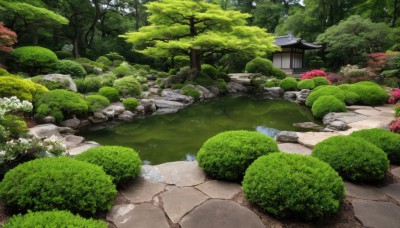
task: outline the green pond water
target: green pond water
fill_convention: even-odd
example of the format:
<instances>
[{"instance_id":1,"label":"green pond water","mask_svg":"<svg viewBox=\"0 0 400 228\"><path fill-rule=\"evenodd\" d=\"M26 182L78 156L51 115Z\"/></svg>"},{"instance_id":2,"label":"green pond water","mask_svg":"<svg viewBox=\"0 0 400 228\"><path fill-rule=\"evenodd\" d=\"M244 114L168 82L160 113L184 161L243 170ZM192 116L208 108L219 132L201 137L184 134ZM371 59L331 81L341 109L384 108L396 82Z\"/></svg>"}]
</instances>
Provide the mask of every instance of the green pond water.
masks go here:
<instances>
[{"instance_id":1,"label":"green pond water","mask_svg":"<svg viewBox=\"0 0 400 228\"><path fill-rule=\"evenodd\" d=\"M276 100L252 97L225 97L201 103L198 103L184 109L175 114L159 115L147 116L143 119L138 119L130 123L123 123L113 126L105 128L95 128L87 129L79 134L86 138L86 140L95 141L103 145L115 145L132 147L139 153L142 160L154 164L158 164L166 162L184 160L191 160L195 159L195 155L204 142L209 138L221 132L229 130L246 130L257 131L273 137L282 130L295 131L301 131L303 130L292 126L293 123L315 121L310 110L307 108L288 101L280 100Z\"/></svg>"}]
</instances>

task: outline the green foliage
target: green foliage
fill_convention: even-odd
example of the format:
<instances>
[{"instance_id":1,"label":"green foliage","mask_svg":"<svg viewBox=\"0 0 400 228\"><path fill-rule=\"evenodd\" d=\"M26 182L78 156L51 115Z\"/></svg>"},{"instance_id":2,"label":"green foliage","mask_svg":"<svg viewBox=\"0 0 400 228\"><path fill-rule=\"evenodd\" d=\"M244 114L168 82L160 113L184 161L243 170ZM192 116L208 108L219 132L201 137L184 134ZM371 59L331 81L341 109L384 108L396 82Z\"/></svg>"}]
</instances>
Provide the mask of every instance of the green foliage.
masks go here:
<instances>
[{"instance_id":1,"label":"green foliage","mask_svg":"<svg viewBox=\"0 0 400 228\"><path fill-rule=\"evenodd\" d=\"M132 76L128 76L123 78L115 80L113 84L113 87L117 89L122 96L140 96L142 92L142 88L141 87L137 80Z\"/></svg>"},{"instance_id":2,"label":"green foliage","mask_svg":"<svg viewBox=\"0 0 400 228\"><path fill-rule=\"evenodd\" d=\"M72 115L83 116L87 114L88 108L87 104L80 94L60 89L61 90L54 90L44 94L40 95L35 105L36 109L36 117L41 118L49 115L55 117L56 121L60 122L66 117L71 117Z\"/></svg>"},{"instance_id":3,"label":"green foliage","mask_svg":"<svg viewBox=\"0 0 400 228\"><path fill-rule=\"evenodd\" d=\"M13 115L6 115L5 114L4 119L0 120L0 125L6 129L8 133L8 137L10 138L17 139L26 135L26 134L29 130L25 121L17 116Z\"/></svg>"},{"instance_id":4,"label":"green foliage","mask_svg":"<svg viewBox=\"0 0 400 228\"><path fill-rule=\"evenodd\" d=\"M313 90L307 98L306 101L306 105L310 107L312 107L314 102L320 97L323 96L328 95L332 95L339 99L340 101L344 101L346 97L345 94L345 92L343 90L336 86L320 86Z\"/></svg>"},{"instance_id":5,"label":"green foliage","mask_svg":"<svg viewBox=\"0 0 400 228\"><path fill-rule=\"evenodd\" d=\"M258 57L256 57L256 58L247 63L245 68L246 72L251 73L260 73L266 76L267 76L271 75L272 71L273 67L274 69L273 63L269 60L264 58Z\"/></svg>"},{"instance_id":6,"label":"green foliage","mask_svg":"<svg viewBox=\"0 0 400 228\"><path fill-rule=\"evenodd\" d=\"M195 99L196 100L198 100L200 98L201 94L197 89L192 86L186 86L182 88L182 90L183 94L191 97Z\"/></svg>"},{"instance_id":7,"label":"green foliage","mask_svg":"<svg viewBox=\"0 0 400 228\"><path fill-rule=\"evenodd\" d=\"M69 89L70 87L70 81L66 79L56 78L58 79L50 80L43 80L43 76L36 76L31 78L30 79L30 80L36 83L40 84L44 86L49 90L62 89Z\"/></svg>"},{"instance_id":8,"label":"green foliage","mask_svg":"<svg viewBox=\"0 0 400 228\"><path fill-rule=\"evenodd\" d=\"M172 90L181 89L187 84L182 83L178 83L176 84L172 84L171 87Z\"/></svg>"},{"instance_id":9,"label":"green foliage","mask_svg":"<svg viewBox=\"0 0 400 228\"><path fill-rule=\"evenodd\" d=\"M123 104L126 109L132 111L136 109L139 105L139 103L137 99L135 98L127 98L123 100Z\"/></svg>"},{"instance_id":10,"label":"green foliage","mask_svg":"<svg viewBox=\"0 0 400 228\"><path fill-rule=\"evenodd\" d=\"M298 89L301 90L305 89L312 90L316 87L313 79L304 79L306 80L301 80L298 84Z\"/></svg>"},{"instance_id":11,"label":"green foliage","mask_svg":"<svg viewBox=\"0 0 400 228\"><path fill-rule=\"evenodd\" d=\"M1 77L0 78L0 96L3 97L9 97L16 96L18 99L32 101L33 99L33 95L35 92L35 87L27 80L22 79L14 76L3 76Z\"/></svg>"},{"instance_id":12,"label":"green foliage","mask_svg":"<svg viewBox=\"0 0 400 228\"><path fill-rule=\"evenodd\" d=\"M102 167L106 174L110 175L116 184L122 184L132 180L137 177L140 173L141 169L141 160L137 152L130 148L117 146L100 146L102 147L94 148L90 149L76 156L76 159L82 161L97 165Z\"/></svg>"},{"instance_id":13,"label":"green foliage","mask_svg":"<svg viewBox=\"0 0 400 228\"><path fill-rule=\"evenodd\" d=\"M44 211L40 212L30 212L24 215L19 214L14 216L8 220L4 226L4 228L23 227L27 228L42 227L74 227L97 228L107 228L107 224L105 222L91 219L87 219L83 218L78 215L74 215L68 211Z\"/></svg>"},{"instance_id":14,"label":"green foliage","mask_svg":"<svg viewBox=\"0 0 400 228\"><path fill-rule=\"evenodd\" d=\"M328 80L324 77L317 77L313 78L313 79L315 86L316 87L324 85L328 85L330 84Z\"/></svg>"},{"instance_id":15,"label":"green foliage","mask_svg":"<svg viewBox=\"0 0 400 228\"><path fill-rule=\"evenodd\" d=\"M113 62L111 60L104 56L101 56L97 58L96 61L96 62L101 63L107 66L112 66L113 64Z\"/></svg>"},{"instance_id":16,"label":"green foliage","mask_svg":"<svg viewBox=\"0 0 400 228\"><path fill-rule=\"evenodd\" d=\"M361 99L359 95L357 93L349 91L345 91L345 103L349 105L353 105L359 103L360 103L360 99Z\"/></svg>"},{"instance_id":17,"label":"green foliage","mask_svg":"<svg viewBox=\"0 0 400 228\"><path fill-rule=\"evenodd\" d=\"M76 61L68 60L59 60L56 65L57 72L63 74L68 74L72 76L73 77L82 77L86 75L87 74L85 70L80 64L75 62Z\"/></svg>"},{"instance_id":18,"label":"green foliage","mask_svg":"<svg viewBox=\"0 0 400 228\"><path fill-rule=\"evenodd\" d=\"M107 97L100 95L88 95L90 96L86 96L85 99L88 105L88 111L93 112L97 112L105 108L110 105L110 101L107 98Z\"/></svg>"},{"instance_id":19,"label":"green foliage","mask_svg":"<svg viewBox=\"0 0 400 228\"><path fill-rule=\"evenodd\" d=\"M227 90L228 86L227 88L227 84L226 81L222 79L218 79L215 84L216 87L221 90Z\"/></svg>"},{"instance_id":20,"label":"green foliage","mask_svg":"<svg viewBox=\"0 0 400 228\"><path fill-rule=\"evenodd\" d=\"M54 51L54 52L60 60L63 59L72 59L73 57L72 52L68 51Z\"/></svg>"},{"instance_id":21,"label":"green foliage","mask_svg":"<svg viewBox=\"0 0 400 228\"><path fill-rule=\"evenodd\" d=\"M278 79L283 79L287 77L286 73L282 70L278 68L274 67L271 70L271 75L276 77Z\"/></svg>"},{"instance_id":22,"label":"green foliage","mask_svg":"<svg viewBox=\"0 0 400 228\"><path fill-rule=\"evenodd\" d=\"M120 100L120 98L118 90L112 87L107 87L109 86L101 88L99 88L101 89L97 92L101 95L105 97L111 102L115 102Z\"/></svg>"},{"instance_id":23,"label":"green foliage","mask_svg":"<svg viewBox=\"0 0 400 228\"><path fill-rule=\"evenodd\" d=\"M317 118L322 118L326 115L331 112L345 112L347 111L346 106L343 102L334 96L332 95L326 95L320 97L313 103L312 107L312 111L313 115Z\"/></svg>"},{"instance_id":24,"label":"green foliage","mask_svg":"<svg viewBox=\"0 0 400 228\"><path fill-rule=\"evenodd\" d=\"M110 209L116 195L116 189L112 182L111 178L98 166L65 157L51 158L38 159L24 163L7 172L3 180L0 184L0 197L7 207L13 211L22 212L29 210L35 211L50 210L68 210L74 213L93 214Z\"/></svg>"},{"instance_id":25,"label":"green foliage","mask_svg":"<svg viewBox=\"0 0 400 228\"><path fill-rule=\"evenodd\" d=\"M373 128L375 129L369 129L361 130L353 132L350 136L359 137L364 139L369 142L373 144L384 151L387 155L388 159L394 164L399 164L400 162L400 135L394 133L387 130L378 128Z\"/></svg>"},{"instance_id":26,"label":"green foliage","mask_svg":"<svg viewBox=\"0 0 400 228\"><path fill-rule=\"evenodd\" d=\"M0 68L0 76L12 76L6 69Z\"/></svg>"},{"instance_id":27,"label":"green foliage","mask_svg":"<svg viewBox=\"0 0 400 228\"><path fill-rule=\"evenodd\" d=\"M282 79L279 84L280 87L285 91L292 91L297 89L298 85L298 84L295 78L288 77L283 79Z\"/></svg>"},{"instance_id":28,"label":"green foliage","mask_svg":"<svg viewBox=\"0 0 400 228\"><path fill-rule=\"evenodd\" d=\"M360 104L373 106L380 105L387 103L389 96L387 92L377 84L370 82L357 82L359 83L352 84L350 87L350 91L357 93L360 97Z\"/></svg>"},{"instance_id":29,"label":"green foliage","mask_svg":"<svg viewBox=\"0 0 400 228\"><path fill-rule=\"evenodd\" d=\"M202 65L201 66L201 72L208 76L209 77L215 79L217 78L219 73L217 69L213 66L208 64L204 64Z\"/></svg>"},{"instance_id":30,"label":"green foliage","mask_svg":"<svg viewBox=\"0 0 400 228\"><path fill-rule=\"evenodd\" d=\"M24 72L33 73L37 73L44 72L48 68L52 68L53 64L57 63L58 59L55 53L50 50L49 49L37 46L24 46L26 47L21 47L13 50L12 55L16 62L18 69L22 69Z\"/></svg>"},{"instance_id":31,"label":"green foliage","mask_svg":"<svg viewBox=\"0 0 400 228\"><path fill-rule=\"evenodd\" d=\"M267 82L263 85L268 88L274 87L278 87L280 83L280 80L278 79L273 79L266 81Z\"/></svg>"},{"instance_id":32,"label":"green foliage","mask_svg":"<svg viewBox=\"0 0 400 228\"><path fill-rule=\"evenodd\" d=\"M253 162L247 170L242 185L247 199L251 202L259 206L264 210L279 218L285 218L292 217L304 220L314 220L324 218L338 212L341 203L345 195L344 188L344 184L340 176L327 164L315 158L311 157L294 154L280 153L273 153L268 155L262 156Z\"/></svg>"},{"instance_id":33,"label":"green foliage","mask_svg":"<svg viewBox=\"0 0 400 228\"><path fill-rule=\"evenodd\" d=\"M319 143L315 146L311 155L330 164L332 168L336 170L343 178L358 182L373 182L382 180L389 166L389 161L386 154L382 150L371 143L359 137L343 136L334 136Z\"/></svg>"},{"instance_id":34,"label":"green foliage","mask_svg":"<svg viewBox=\"0 0 400 228\"><path fill-rule=\"evenodd\" d=\"M102 87L101 78L99 77L86 77L84 81L84 84L85 92L96 92Z\"/></svg>"},{"instance_id":35,"label":"green foliage","mask_svg":"<svg viewBox=\"0 0 400 228\"><path fill-rule=\"evenodd\" d=\"M125 76L132 75L133 73L132 69L129 66L125 65L121 65L117 67L112 70L112 71L116 76L120 78Z\"/></svg>"},{"instance_id":36,"label":"green foliage","mask_svg":"<svg viewBox=\"0 0 400 228\"><path fill-rule=\"evenodd\" d=\"M197 154L197 159L201 168L203 168L206 173L214 178L223 180L234 181L241 181L247 168L254 160L263 155L265 155L271 152L275 152L279 151L276 142L271 138L258 132L240 131L228 131L216 135L206 141Z\"/></svg>"}]
</instances>

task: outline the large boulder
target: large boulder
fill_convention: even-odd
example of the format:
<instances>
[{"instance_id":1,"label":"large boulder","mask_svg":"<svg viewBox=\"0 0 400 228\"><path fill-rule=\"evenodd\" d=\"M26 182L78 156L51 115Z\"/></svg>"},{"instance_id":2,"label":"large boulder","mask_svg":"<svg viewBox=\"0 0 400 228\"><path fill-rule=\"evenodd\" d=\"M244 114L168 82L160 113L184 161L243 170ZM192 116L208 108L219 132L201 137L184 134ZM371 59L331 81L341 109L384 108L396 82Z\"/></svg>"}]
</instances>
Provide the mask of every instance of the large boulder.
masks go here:
<instances>
[{"instance_id":1,"label":"large boulder","mask_svg":"<svg viewBox=\"0 0 400 228\"><path fill-rule=\"evenodd\" d=\"M302 89L304 90L301 90L296 99L296 103L303 105L305 105L306 100L309 95L311 92L311 91L307 89Z\"/></svg>"},{"instance_id":2,"label":"large boulder","mask_svg":"<svg viewBox=\"0 0 400 228\"><path fill-rule=\"evenodd\" d=\"M69 81L69 88L66 88L74 92L77 92L77 87L72 78L70 75L56 74L47 74L49 75L44 75L42 80L53 81Z\"/></svg>"},{"instance_id":3,"label":"large boulder","mask_svg":"<svg viewBox=\"0 0 400 228\"><path fill-rule=\"evenodd\" d=\"M141 105L143 106L145 113L151 113L155 112L157 108L155 103L154 99L142 99L141 101Z\"/></svg>"},{"instance_id":4,"label":"large boulder","mask_svg":"<svg viewBox=\"0 0 400 228\"><path fill-rule=\"evenodd\" d=\"M279 98L283 96L284 92L284 90L282 88L278 87L273 87L269 88L265 87L264 89L264 93L272 97L273 98Z\"/></svg>"},{"instance_id":5,"label":"large boulder","mask_svg":"<svg viewBox=\"0 0 400 228\"><path fill-rule=\"evenodd\" d=\"M300 94L300 92L296 91L288 91L284 93L283 98L286 100L292 101L293 102L297 100L297 98Z\"/></svg>"},{"instance_id":6,"label":"large boulder","mask_svg":"<svg viewBox=\"0 0 400 228\"><path fill-rule=\"evenodd\" d=\"M297 132L286 131L282 131L277 135L276 139L277 141L291 143L297 143L298 141L299 136L298 136Z\"/></svg>"},{"instance_id":7,"label":"large boulder","mask_svg":"<svg viewBox=\"0 0 400 228\"><path fill-rule=\"evenodd\" d=\"M161 92L161 96L166 100L170 101L174 101L183 103L187 104L193 102L193 98L192 97L183 95L173 91L168 90L164 90Z\"/></svg>"},{"instance_id":8,"label":"large boulder","mask_svg":"<svg viewBox=\"0 0 400 228\"><path fill-rule=\"evenodd\" d=\"M62 137L61 136L57 126L53 124L44 124L42 125L38 125L34 127L29 129L30 133L35 136L41 138L49 138L52 136Z\"/></svg>"},{"instance_id":9,"label":"large boulder","mask_svg":"<svg viewBox=\"0 0 400 228\"><path fill-rule=\"evenodd\" d=\"M89 120L93 123L100 123L108 121L108 117L101 112L95 112L92 117L89 117Z\"/></svg>"},{"instance_id":10,"label":"large boulder","mask_svg":"<svg viewBox=\"0 0 400 228\"><path fill-rule=\"evenodd\" d=\"M126 110L122 103L118 103L110 105L101 111L101 113L102 113L109 118L113 118L121 114Z\"/></svg>"},{"instance_id":11,"label":"large boulder","mask_svg":"<svg viewBox=\"0 0 400 228\"><path fill-rule=\"evenodd\" d=\"M234 82L229 82L227 85L228 89L227 89L229 93L233 93L246 92L248 91L247 87L244 86L244 85Z\"/></svg>"},{"instance_id":12,"label":"large boulder","mask_svg":"<svg viewBox=\"0 0 400 228\"><path fill-rule=\"evenodd\" d=\"M78 127L80 124L80 120L76 118L72 118L74 119L69 119L61 122L60 125L64 127L66 127L73 128L73 129Z\"/></svg>"},{"instance_id":13,"label":"large boulder","mask_svg":"<svg viewBox=\"0 0 400 228\"><path fill-rule=\"evenodd\" d=\"M215 95L206 88L202 86L198 85L195 86L195 87L199 92L200 90L201 96L204 99L209 99L215 97Z\"/></svg>"}]
</instances>

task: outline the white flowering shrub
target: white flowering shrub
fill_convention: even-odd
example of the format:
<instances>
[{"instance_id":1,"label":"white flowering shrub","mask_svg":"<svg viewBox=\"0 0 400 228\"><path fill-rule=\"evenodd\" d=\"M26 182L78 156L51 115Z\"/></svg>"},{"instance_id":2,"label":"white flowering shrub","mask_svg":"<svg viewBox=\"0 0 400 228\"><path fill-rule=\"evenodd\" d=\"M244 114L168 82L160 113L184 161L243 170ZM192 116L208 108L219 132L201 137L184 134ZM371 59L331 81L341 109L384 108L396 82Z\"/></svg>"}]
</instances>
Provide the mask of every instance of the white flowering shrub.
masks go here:
<instances>
[{"instance_id":1,"label":"white flowering shrub","mask_svg":"<svg viewBox=\"0 0 400 228\"><path fill-rule=\"evenodd\" d=\"M0 98L0 120L2 120L3 119L5 114L8 113L27 112L31 112L33 108L33 107L32 103L26 100L20 101L17 97L13 96L14 97L6 98L8 97L2 98Z\"/></svg>"}]
</instances>

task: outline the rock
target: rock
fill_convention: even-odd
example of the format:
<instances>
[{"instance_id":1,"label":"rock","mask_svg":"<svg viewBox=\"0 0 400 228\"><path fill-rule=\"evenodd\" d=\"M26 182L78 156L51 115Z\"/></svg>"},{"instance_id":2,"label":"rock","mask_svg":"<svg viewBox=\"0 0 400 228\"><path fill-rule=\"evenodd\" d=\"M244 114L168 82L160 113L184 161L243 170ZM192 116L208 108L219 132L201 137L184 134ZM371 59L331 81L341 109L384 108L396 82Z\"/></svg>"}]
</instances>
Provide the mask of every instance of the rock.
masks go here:
<instances>
[{"instance_id":1,"label":"rock","mask_svg":"<svg viewBox=\"0 0 400 228\"><path fill-rule=\"evenodd\" d=\"M53 124L44 124L42 125L38 125L34 127L29 129L30 133L35 136L41 138L49 138L54 135L54 136L61 137L57 126Z\"/></svg>"},{"instance_id":2,"label":"rock","mask_svg":"<svg viewBox=\"0 0 400 228\"><path fill-rule=\"evenodd\" d=\"M305 105L306 100L309 95L311 92L311 91L307 89L302 89L304 90L301 90L297 97L296 102L297 103L301 105Z\"/></svg>"},{"instance_id":3,"label":"rock","mask_svg":"<svg viewBox=\"0 0 400 228\"><path fill-rule=\"evenodd\" d=\"M229 93L236 93L243 92L247 92L248 89L244 86L241 84L234 82L230 81L232 82L227 83L227 89Z\"/></svg>"},{"instance_id":4,"label":"rock","mask_svg":"<svg viewBox=\"0 0 400 228\"><path fill-rule=\"evenodd\" d=\"M374 109L358 109L360 110L356 110L353 112L367 116L378 116L382 115L382 112L379 111Z\"/></svg>"},{"instance_id":5,"label":"rock","mask_svg":"<svg viewBox=\"0 0 400 228\"><path fill-rule=\"evenodd\" d=\"M276 140L282 142L290 142L297 143L298 139L298 137L297 132L286 131L282 131L277 135Z\"/></svg>"},{"instance_id":6,"label":"rock","mask_svg":"<svg viewBox=\"0 0 400 228\"><path fill-rule=\"evenodd\" d=\"M345 182L345 187L346 195L349 196L359 199L374 200L385 200L386 198L384 192L379 189L378 188L366 185L359 185L348 182Z\"/></svg>"},{"instance_id":7,"label":"rock","mask_svg":"<svg viewBox=\"0 0 400 228\"><path fill-rule=\"evenodd\" d=\"M69 153L71 156L75 156L86 151L87 150L93 148L98 147L101 145L97 143L92 141L86 141L86 142L79 144L77 147L70 149Z\"/></svg>"},{"instance_id":8,"label":"rock","mask_svg":"<svg viewBox=\"0 0 400 228\"><path fill-rule=\"evenodd\" d=\"M389 172L393 173L391 174L398 178L400 179L400 167L393 169Z\"/></svg>"},{"instance_id":9,"label":"rock","mask_svg":"<svg viewBox=\"0 0 400 228\"><path fill-rule=\"evenodd\" d=\"M215 95L209 91L209 90L202 86L198 85L196 85L195 88L201 92L203 98L205 99L209 99L215 97Z\"/></svg>"},{"instance_id":10,"label":"rock","mask_svg":"<svg viewBox=\"0 0 400 228\"><path fill-rule=\"evenodd\" d=\"M66 134L71 135L76 133L76 130L73 129L68 127L58 127L58 129L59 133L64 134Z\"/></svg>"},{"instance_id":11,"label":"rock","mask_svg":"<svg viewBox=\"0 0 400 228\"><path fill-rule=\"evenodd\" d=\"M114 118L114 117L119 115L123 113L126 109L125 108L122 104L123 103L116 103L111 105L110 105L101 111L101 112L109 118Z\"/></svg>"},{"instance_id":12,"label":"rock","mask_svg":"<svg viewBox=\"0 0 400 228\"><path fill-rule=\"evenodd\" d=\"M171 114L175 113L179 111L179 109L173 108L161 108L163 109L159 109L153 114L158 115Z\"/></svg>"},{"instance_id":13,"label":"rock","mask_svg":"<svg viewBox=\"0 0 400 228\"><path fill-rule=\"evenodd\" d=\"M114 224L118 228L170 228L166 219L164 212L159 208L150 204L146 203L138 205L130 204L117 205L113 207L107 214L106 219Z\"/></svg>"},{"instance_id":14,"label":"rock","mask_svg":"<svg viewBox=\"0 0 400 228\"><path fill-rule=\"evenodd\" d=\"M61 122L60 125L64 127L66 127L73 128L73 129L78 127L80 124L80 120L76 118L72 118L74 119L69 119Z\"/></svg>"},{"instance_id":15,"label":"rock","mask_svg":"<svg viewBox=\"0 0 400 228\"><path fill-rule=\"evenodd\" d=\"M368 117L363 115L352 112L344 112L340 113L330 113L324 116L323 121L324 125L330 125L328 124L334 121L342 121L348 124L351 123L359 121L368 119Z\"/></svg>"},{"instance_id":16,"label":"rock","mask_svg":"<svg viewBox=\"0 0 400 228\"><path fill-rule=\"evenodd\" d=\"M167 88L171 87L172 84L179 84L184 82L185 80L186 79L182 77L177 75L172 75L167 78L163 79L163 82L165 86L165 88Z\"/></svg>"},{"instance_id":17,"label":"rock","mask_svg":"<svg viewBox=\"0 0 400 228\"><path fill-rule=\"evenodd\" d=\"M163 203L164 209L167 215L173 223L179 222L181 218L195 207L204 202L208 197L204 194L192 187L186 187L182 188L177 188L160 194Z\"/></svg>"},{"instance_id":18,"label":"rock","mask_svg":"<svg viewBox=\"0 0 400 228\"><path fill-rule=\"evenodd\" d=\"M165 182L158 168L150 165L142 165L141 170L141 177L142 177L146 180L151 181L149 182L165 183Z\"/></svg>"},{"instance_id":19,"label":"rock","mask_svg":"<svg viewBox=\"0 0 400 228\"><path fill-rule=\"evenodd\" d=\"M140 105L136 107L135 112L140 115L143 114L145 114L145 111L143 106L141 105Z\"/></svg>"},{"instance_id":20,"label":"rock","mask_svg":"<svg viewBox=\"0 0 400 228\"><path fill-rule=\"evenodd\" d=\"M283 98L286 100L293 101L293 102L297 100L297 98L300 94L300 92L294 91L288 91L284 93Z\"/></svg>"},{"instance_id":21,"label":"rock","mask_svg":"<svg viewBox=\"0 0 400 228\"><path fill-rule=\"evenodd\" d=\"M47 124L54 124L56 121L54 117L52 116L47 116L43 118L42 121Z\"/></svg>"},{"instance_id":22,"label":"rock","mask_svg":"<svg viewBox=\"0 0 400 228\"><path fill-rule=\"evenodd\" d=\"M215 180L211 180L213 181L208 181L196 186L197 189L201 191L208 196L212 198L225 199L231 199L236 195L242 191L242 189L240 185L235 183L226 182Z\"/></svg>"},{"instance_id":23,"label":"rock","mask_svg":"<svg viewBox=\"0 0 400 228\"><path fill-rule=\"evenodd\" d=\"M319 125L312 122L304 122L300 123L294 123L293 126L299 128L312 130L321 131L324 129L323 127Z\"/></svg>"},{"instance_id":24,"label":"rock","mask_svg":"<svg viewBox=\"0 0 400 228\"><path fill-rule=\"evenodd\" d=\"M151 89L150 87L148 91L152 94L155 95L159 94L158 93L158 88L151 87Z\"/></svg>"},{"instance_id":25,"label":"rock","mask_svg":"<svg viewBox=\"0 0 400 228\"><path fill-rule=\"evenodd\" d=\"M126 121L132 120L133 119L135 115L130 111L124 111L124 112L119 115L118 114L118 119Z\"/></svg>"},{"instance_id":26,"label":"rock","mask_svg":"<svg viewBox=\"0 0 400 228\"><path fill-rule=\"evenodd\" d=\"M339 135L343 135L342 134L334 132L309 132L303 133L299 132L298 135L299 136L298 141L301 144L307 147L313 148L315 145L324 140L331 137Z\"/></svg>"},{"instance_id":27,"label":"rock","mask_svg":"<svg viewBox=\"0 0 400 228\"><path fill-rule=\"evenodd\" d=\"M394 184L392 184L387 186L383 188L383 192L384 191L386 195L390 196L392 198L398 202L396 203L400 203L400 184L398 183Z\"/></svg>"},{"instance_id":28,"label":"rock","mask_svg":"<svg viewBox=\"0 0 400 228\"><path fill-rule=\"evenodd\" d=\"M369 106L368 106L353 105L349 106L346 106L346 107L348 111L352 111L364 109L374 109L373 107Z\"/></svg>"},{"instance_id":29,"label":"rock","mask_svg":"<svg viewBox=\"0 0 400 228\"><path fill-rule=\"evenodd\" d=\"M264 91L267 95L269 95L273 98L279 98L283 96L284 92L284 90L283 89L279 87L275 87L267 88L265 86Z\"/></svg>"},{"instance_id":30,"label":"rock","mask_svg":"<svg viewBox=\"0 0 400 228\"><path fill-rule=\"evenodd\" d=\"M373 107L377 110L385 113L393 114L395 113L394 110L395 105L391 104L384 104L386 105L375 107Z\"/></svg>"},{"instance_id":31,"label":"rock","mask_svg":"<svg viewBox=\"0 0 400 228\"><path fill-rule=\"evenodd\" d=\"M115 110L102 110L101 112L108 118L112 119L113 117L114 119L115 114Z\"/></svg>"},{"instance_id":32,"label":"rock","mask_svg":"<svg viewBox=\"0 0 400 228\"><path fill-rule=\"evenodd\" d=\"M382 117L371 117L365 120L350 123L347 125L353 129L357 129L359 130L361 129L380 128L386 128L388 124L390 124L393 119L393 117L384 117L380 116Z\"/></svg>"},{"instance_id":33,"label":"rock","mask_svg":"<svg viewBox=\"0 0 400 228\"><path fill-rule=\"evenodd\" d=\"M208 89L213 95L215 97L222 93L226 92L227 91L222 91L216 87L214 86L209 87Z\"/></svg>"},{"instance_id":34,"label":"rock","mask_svg":"<svg viewBox=\"0 0 400 228\"><path fill-rule=\"evenodd\" d=\"M307 155L311 155L312 151L312 150L307 147L304 146L296 143L281 143L283 144L278 144L278 147L280 151L293 154Z\"/></svg>"},{"instance_id":35,"label":"rock","mask_svg":"<svg viewBox=\"0 0 400 228\"><path fill-rule=\"evenodd\" d=\"M148 74L150 75L146 75L147 80L153 80L153 81L157 79L157 75L153 74Z\"/></svg>"},{"instance_id":36,"label":"rock","mask_svg":"<svg viewBox=\"0 0 400 228\"><path fill-rule=\"evenodd\" d=\"M76 147L81 143L84 141L84 137L72 135L68 135L64 137L64 139L68 148L72 148Z\"/></svg>"},{"instance_id":37,"label":"rock","mask_svg":"<svg viewBox=\"0 0 400 228\"><path fill-rule=\"evenodd\" d=\"M86 119L82 119L78 127L79 128L85 127L91 125L91 124L90 120Z\"/></svg>"},{"instance_id":38,"label":"rock","mask_svg":"<svg viewBox=\"0 0 400 228\"><path fill-rule=\"evenodd\" d=\"M169 108L169 109L173 108L174 109L180 109L184 107L184 104L183 104L179 102L165 100L159 99L161 100L155 100L156 107L159 109Z\"/></svg>"},{"instance_id":39,"label":"rock","mask_svg":"<svg viewBox=\"0 0 400 228\"><path fill-rule=\"evenodd\" d=\"M142 99L141 102L142 107L143 106L145 114L146 113L152 113L156 111L157 109L154 99Z\"/></svg>"},{"instance_id":40,"label":"rock","mask_svg":"<svg viewBox=\"0 0 400 228\"><path fill-rule=\"evenodd\" d=\"M101 112L95 112L93 115L93 117L89 117L89 120L93 123L100 123L108 121L108 117Z\"/></svg>"},{"instance_id":41,"label":"rock","mask_svg":"<svg viewBox=\"0 0 400 228\"><path fill-rule=\"evenodd\" d=\"M190 162L192 161L180 161L176 162L165 163L160 165L154 166L159 170L162 177L166 184L171 184L176 185L180 187L197 185L204 182L205 178L205 174L196 161Z\"/></svg>"},{"instance_id":42,"label":"rock","mask_svg":"<svg viewBox=\"0 0 400 228\"><path fill-rule=\"evenodd\" d=\"M400 206L393 203L387 202L378 202L374 201L357 199L352 202L353 207L355 216L362 224L364 227L379 228L395 228L399 227L400 221Z\"/></svg>"},{"instance_id":43,"label":"rock","mask_svg":"<svg viewBox=\"0 0 400 228\"><path fill-rule=\"evenodd\" d=\"M165 188L166 184L151 182L142 177L139 177L131 184L120 191L122 195L123 196L130 201L134 203L138 203L149 202L152 200L154 196L162 192Z\"/></svg>"},{"instance_id":44,"label":"rock","mask_svg":"<svg viewBox=\"0 0 400 228\"><path fill-rule=\"evenodd\" d=\"M242 206L235 202L226 200L212 199L207 201L190 212L181 220L180 224L182 228L263 228L265 227L260 218L255 213L248 209Z\"/></svg>"},{"instance_id":45,"label":"rock","mask_svg":"<svg viewBox=\"0 0 400 228\"><path fill-rule=\"evenodd\" d=\"M193 98L189 96L187 96L171 91L167 90L163 90L161 93L161 95L165 100L169 101L173 101L180 102L186 104L191 103L193 102Z\"/></svg>"},{"instance_id":46,"label":"rock","mask_svg":"<svg viewBox=\"0 0 400 228\"><path fill-rule=\"evenodd\" d=\"M43 76L43 80L52 81L68 81L69 83L69 88L66 88L74 92L77 92L77 87L75 83L70 75L56 74L48 74Z\"/></svg>"},{"instance_id":47,"label":"rock","mask_svg":"<svg viewBox=\"0 0 400 228\"><path fill-rule=\"evenodd\" d=\"M335 131L341 131L346 130L346 129L348 126L346 122L339 120L335 120L337 121L333 121L328 124L327 128L331 129Z\"/></svg>"}]
</instances>

